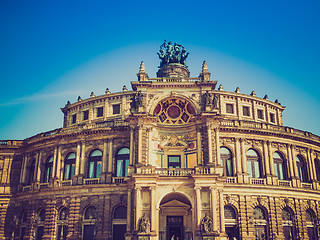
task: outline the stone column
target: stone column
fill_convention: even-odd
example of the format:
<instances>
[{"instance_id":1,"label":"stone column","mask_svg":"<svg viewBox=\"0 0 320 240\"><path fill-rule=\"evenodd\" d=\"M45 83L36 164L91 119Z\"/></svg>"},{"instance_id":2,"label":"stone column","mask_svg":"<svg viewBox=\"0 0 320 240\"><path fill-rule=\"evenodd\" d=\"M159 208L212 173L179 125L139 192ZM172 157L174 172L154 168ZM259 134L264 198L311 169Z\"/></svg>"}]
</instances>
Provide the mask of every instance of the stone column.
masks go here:
<instances>
[{"instance_id":1,"label":"stone column","mask_svg":"<svg viewBox=\"0 0 320 240\"><path fill-rule=\"evenodd\" d=\"M134 163L134 127L131 127L130 130L130 153L129 160L130 158L129 162L130 161L129 165L132 166Z\"/></svg>"},{"instance_id":2,"label":"stone column","mask_svg":"<svg viewBox=\"0 0 320 240\"><path fill-rule=\"evenodd\" d=\"M216 148L216 165L221 165L220 160L220 143L219 132L219 128L215 128Z\"/></svg>"},{"instance_id":3,"label":"stone column","mask_svg":"<svg viewBox=\"0 0 320 240\"><path fill-rule=\"evenodd\" d=\"M267 142L265 141L263 141L264 157L265 174L265 175L267 178L270 174L269 160L269 156L268 151Z\"/></svg>"},{"instance_id":4,"label":"stone column","mask_svg":"<svg viewBox=\"0 0 320 240\"><path fill-rule=\"evenodd\" d=\"M291 178L295 178L294 170L293 165L293 160L292 156L291 145L289 145L287 146L288 158L289 168L290 172L290 176Z\"/></svg>"},{"instance_id":5,"label":"stone column","mask_svg":"<svg viewBox=\"0 0 320 240\"><path fill-rule=\"evenodd\" d=\"M135 223L136 227L136 231L140 230L139 229L139 220L141 216L141 187L137 187L135 188L136 194L136 202L135 206L136 210L136 219Z\"/></svg>"},{"instance_id":6,"label":"stone column","mask_svg":"<svg viewBox=\"0 0 320 240\"><path fill-rule=\"evenodd\" d=\"M268 152L269 156L270 170L271 175L275 176L274 162L271 146L271 142L269 141L267 141Z\"/></svg>"},{"instance_id":7,"label":"stone column","mask_svg":"<svg viewBox=\"0 0 320 240\"><path fill-rule=\"evenodd\" d=\"M61 171L61 146L58 147L57 163L56 178L60 179Z\"/></svg>"},{"instance_id":8,"label":"stone column","mask_svg":"<svg viewBox=\"0 0 320 240\"><path fill-rule=\"evenodd\" d=\"M208 144L208 158L209 156L208 162L209 164L213 164L213 160L212 147L212 135L211 124L207 124L207 128Z\"/></svg>"},{"instance_id":9,"label":"stone column","mask_svg":"<svg viewBox=\"0 0 320 240\"><path fill-rule=\"evenodd\" d=\"M109 151L108 166L108 173L112 173L113 157L113 139L111 139L113 138L109 139L108 144L109 142Z\"/></svg>"},{"instance_id":10,"label":"stone column","mask_svg":"<svg viewBox=\"0 0 320 240\"><path fill-rule=\"evenodd\" d=\"M201 127L198 126L197 129L197 163L198 165L202 165L202 149L201 134Z\"/></svg>"},{"instance_id":11,"label":"stone column","mask_svg":"<svg viewBox=\"0 0 320 240\"><path fill-rule=\"evenodd\" d=\"M107 150L108 145L107 144L107 140L105 140L103 145L103 149L102 164L102 173L106 173L107 171L107 165L108 167L107 160L107 156L108 156L107 152L108 148Z\"/></svg>"},{"instance_id":12,"label":"stone column","mask_svg":"<svg viewBox=\"0 0 320 240\"><path fill-rule=\"evenodd\" d=\"M307 164L310 175L308 176L310 176L310 180L313 181L315 180L314 174L315 172L313 171L313 167L310 151L310 149L307 149L307 160L308 164Z\"/></svg>"},{"instance_id":13,"label":"stone column","mask_svg":"<svg viewBox=\"0 0 320 240\"><path fill-rule=\"evenodd\" d=\"M248 172L247 168L247 164L246 153L244 143L244 139L240 139L241 145L241 151L242 167L243 173L247 174Z\"/></svg>"},{"instance_id":14,"label":"stone column","mask_svg":"<svg viewBox=\"0 0 320 240\"><path fill-rule=\"evenodd\" d=\"M28 159L26 155L24 156L23 157L22 164L20 174L20 182L21 184L25 182L25 171Z\"/></svg>"},{"instance_id":15,"label":"stone column","mask_svg":"<svg viewBox=\"0 0 320 240\"><path fill-rule=\"evenodd\" d=\"M81 143L78 142L77 145L76 157L75 170L75 174L76 176L79 175L80 163L81 146Z\"/></svg>"},{"instance_id":16,"label":"stone column","mask_svg":"<svg viewBox=\"0 0 320 240\"><path fill-rule=\"evenodd\" d=\"M127 190L127 221L126 230L127 234L130 234L131 232L131 196L132 190L133 189L129 188Z\"/></svg>"},{"instance_id":17,"label":"stone column","mask_svg":"<svg viewBox=\"0 0 320 240\"><path fill-rule=\"evenodd\" d=\"M155 205L156 201L156 195L155 186L151 186L153 187L150 187L151 193L150 203L151 207L151 232L155 232L156 230L156 203Z\"/></svg>"},{"instance_id":18,"label":"stone column","mask_svg":"<svg viewBox=\"0 0 320 240\"><path fill-rule=\"evenodd\" d=\"M201 214L201 196L200 187L196 187L194 188L196 192L196 226L198 230L200 230Z\"/></svg>"},{"instance_id":19,"label":"stone column","mask_svg":"<svg viewBox=\"0 0 320 240\"><path fill-rule=\"evenodd\" d=\"M81 154L80 167L80 175L84 176L85 172L85 160L86 162L85 155L86 149L85 142L82 142Z\"/></svg>"},{"instance_id":20,"label":"stone column","mask_svg":"<svg viewBox=\"0 0 320 240\"><path fill-rule=\"evenodd\" d=\"M217 191L215 187L210 187L211 193L211 208L212 212L213 226L213 230L215 233L218 229L217 225L218 221L217 216Z\"/></svg>"},{"instance_id":21,"label":"stone column","mask_svg":"<svg viewBox=\"0 0 320 240\"><path fill-rule=\"evenodd\" d=\"M35 173L36 177L36 182L40 182L41 181L40 177L41 179L41 161L42 155L41 150L37 155L37 160L36 171L36 175Z\"/></svg>"},{"instance_id":22,"label":"stone column","mask_svg":"<svg viewBox=\"0 0 320 240\"><path fill-rule=\"evenodd\" d=\"M56 168L57 161L58 155L57 157L58 153L57 154L58 150L58 147L55 147L54 152L53 163L52 178L55 178L56 174L56 169L57 167Z\"/></svg>"},{"instance_id":23,"label":"stone column","mask_svg":"<svg viewBox=\"0 0 320 240\"><path fill-rule=\"evenodd\" d=\"M242 170L241 165L242 165L241 152L239 138L235 138L235 142L236 154L235 153L236 157L236 173L237 175L242 174Z\"/></svg>"},{"instance_id":24,"label":"stone column","mask_svg":"<svg viewBox=\"0 0 320 240\"><path fill-rule=\"evenodd\" d=\"M315 160L314 162L315 158L313 154L314 152L311 148L310 150L310 157L312 165L312 170L314 174L314 180L316 180L317 182L319 176L317 176L317 173L315 165Z\"/></svg>"},{"instance_id":25,"label":"stone column","mask_svg":"<svg viewBox=\"0 0 320 240\"><path fill-rule=\"evenodd\" d=\"M221 233L225 233L225 222L224 207L223 190L221 189L217 190L219 191L219 199L220 215L220 231Z\"/></svg>"},{"instance_id":26,"label":"stone column","mask_svg":"<svg viewBox=\"0 0 320 240\"><path fill-rule=\"evenodd\" d=\"M296 157L294 147L295 146L291 145L292 157L293 163L294 173L296 178L299 178L297 167L296 161Z\"/></svg>"},{"instance_id":27,"label":"stone column","mask_svg":"<svg viewBox=\"0 0 320 240\"><path fill-rule=\"evenodd\" d=\"M142 163L142 141L143 127L141 124L138 128L138 163Z\"/></svg>"}]
</instances>

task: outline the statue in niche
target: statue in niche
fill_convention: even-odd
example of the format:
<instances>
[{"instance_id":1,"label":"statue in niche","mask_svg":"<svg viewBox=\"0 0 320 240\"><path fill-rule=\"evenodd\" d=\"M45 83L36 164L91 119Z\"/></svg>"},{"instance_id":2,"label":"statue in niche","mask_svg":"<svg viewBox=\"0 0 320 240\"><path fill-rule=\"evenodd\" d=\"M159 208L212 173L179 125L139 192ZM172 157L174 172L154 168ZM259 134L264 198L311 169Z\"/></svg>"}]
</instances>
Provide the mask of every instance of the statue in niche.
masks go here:
<instances>
[{"instance_id":1,"label":"statue in niche","mask_svg":"<svg viewBox=\"0 0 320 240\"><path fill-rule=\"evenodd\" d=\"M211 95L207 90L206 93L202 95L202 104L205 109L206 106L210 106L211 104Z\"/></svg>"},{"instance_id":2,"label":"statue in niche","mask_svg":"<svg viewBox=\"0 0 320 240\"><path fill-rule=\"evenodd\" d=\"M201 231L204 233L208 233L213 232L212 224L212 220L208 215L208 213L206 213L204 218L201 221Z\"/></svg>"},{"instance_id":3,"label":"statue in niche","mask_svg":"<svg viewBox=\"0 0 320 240\"><path fill-rule=\"evenodd\" d=\"M150 222L149 218L145 215L145 212L142 217L139 220L139 232L142 233L149 233L150 231Z\"/></svg>"},{"instance_id":4,"label":"statue in niche","mask_svg":"<svg viewBox=\"0 0 320 240\"><path fill-rule=\"evenodd\" d=\"M219 98L217 94L215 94L214 93L212 102L213 108L214 109L218 109L219 107Z\"/></svg>"},{"instance_id":5,"label":"statue in niche","mask_svg":"<svg viewBox=\"0 0 320 240\"><path fill-rule=\"evenodd\" d=\"M133 111L133 112L137 110L138 110L139 107L143 107L143 96L140 90L139 92L138 92L133 96L131 98L132 102L131 103L131 111Z\"/></svg>"}]
</instances>

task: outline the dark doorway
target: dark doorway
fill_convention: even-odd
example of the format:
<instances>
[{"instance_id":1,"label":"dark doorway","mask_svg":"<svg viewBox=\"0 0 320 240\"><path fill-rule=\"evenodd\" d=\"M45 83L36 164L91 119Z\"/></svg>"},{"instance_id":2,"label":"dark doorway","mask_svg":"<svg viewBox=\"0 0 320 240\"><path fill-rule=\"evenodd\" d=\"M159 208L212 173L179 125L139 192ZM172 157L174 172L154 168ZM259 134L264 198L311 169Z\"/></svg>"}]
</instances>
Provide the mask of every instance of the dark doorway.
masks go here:
<instances>
[{"instance_id":1,"label":"dark doorway","mask_svg":"<svg viewBox=\"0 0 320 240\"><path fill-rule=\"evenodd\" d=\"M239 236L239 230L237 226L235 225L233 226L226 226L226 234L228 235L229 239L240 239Z\"/></svg>"},{"instance_id":2,"label":"dark doorway","mask_svg":"<svg viewBox=\"0 0 320 240\"><path fill-rule=\"evenodd\" d=\"M95 225L84 225L84 227L83 240L93 240L95 235Z\"/></svg>"},{"instance_id":3,"label":"dark doorway","mask_svg":"<svg viewBox=\"0 0 320 240\"><path fill-rule=\"evenodd\" d=\"M113 240L125 240L126 226L127 225L121 224L116 224L118 225L113 225Z\"/></svg>"},{"instance_id":4,"label":"dark doorway","mask_svg":"<svg viewBox=\"0 0 320 240\"><path fill-rule=\"evenodd\" d=\"M181 156L179 155L169 155L168 158L168 168L181 168Z\"/></svg>"},{"instance_id":5,"label":"dark doorway","mask_svg":"<svg viewBox=\"0 0 320 240\"><path fill-rule=\"evenodd\" d=\"M36 240L42 240L44 233L44 226L41 226L37 228L37 231Z\"/></svg>"},{"instance_id":6,"label":"dark doorway","mask_svg":"<svg viewBox=\"0 0 320 240\"><path fill-rule=\"evenodd\" d=\"M183 217L181 216L167 216L167 239L169 240L173 240L172 238L174 235L174 240L180 240L184 239L183 232Z\"/></svg>"}]
</instances>

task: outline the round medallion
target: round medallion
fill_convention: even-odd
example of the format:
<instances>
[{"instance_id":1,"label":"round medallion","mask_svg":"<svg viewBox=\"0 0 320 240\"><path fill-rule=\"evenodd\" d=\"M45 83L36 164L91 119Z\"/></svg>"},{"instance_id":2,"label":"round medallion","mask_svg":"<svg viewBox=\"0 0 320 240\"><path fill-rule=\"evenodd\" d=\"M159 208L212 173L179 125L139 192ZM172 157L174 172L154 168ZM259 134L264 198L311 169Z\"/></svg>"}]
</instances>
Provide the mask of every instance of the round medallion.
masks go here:
<instances>
[{"instance_id":1,"label":"round medallion","mask_svg":"<svg viewBox=\"0 0 320 240\"><path fill-rule=\"evenodd\" d=\"M174 105L169 107L167 112L169 117L174 119L179 117L181 112L179 107L178 107Z\"/></svg>"}]
</instances>

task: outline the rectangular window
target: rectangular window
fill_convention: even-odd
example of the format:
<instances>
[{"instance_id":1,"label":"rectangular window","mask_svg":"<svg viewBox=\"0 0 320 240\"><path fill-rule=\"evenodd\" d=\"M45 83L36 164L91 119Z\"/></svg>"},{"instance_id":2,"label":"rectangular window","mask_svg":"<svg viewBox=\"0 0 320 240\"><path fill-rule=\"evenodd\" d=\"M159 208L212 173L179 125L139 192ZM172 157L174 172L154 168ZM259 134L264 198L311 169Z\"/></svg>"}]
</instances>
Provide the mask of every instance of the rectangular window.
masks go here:
<instances>
[{"instance_id":1,"label":"rectangular window","mask_svg":"<svg viewBox=\"0 0 320 240\"><path fill-rule=\"evenodd\" d=\"M258 119L264 119L264 114L263 110L258 109L257 111Z\"/></svg>"},{"instance_id":2,"label":"rectangular window","mask_svg":"<svg viewBox=\"0 0 320 240\"><path fill-rule=\"evenodd\" d=\"M275 114L271 113L270 114L270 122L275 123Z\"/></svg>"},{"instance_id":3,"label":"rectangular window","mask_svg":"<svg viewBox=\"0 0 320 240\"><path fill-rule=\"evenodd\" d=\"M88 120L89 116L89 110L85 110L87 111L83 111L83 118L84 122L86 120Z\"/></svg>"},{"instance_id":4,"label":"rectangular window","mask_svg":"<svg viewBox=\"0 0 320 240\"><path fill-rule=\"evenodd\" d=\"M113 106L113 114L120 114L120 104L116 104L114 105Z\"/></svg>"},{"instance_id":5,"label":"rectangular window","mask_svg":"<svg viewBox=\"0 0 320 240\"><path fill-rule=\"evenodd\" d=\"M250 108L246 106L243 106L243 116L250 116Z\"/></svg>"},{"instance_id":6,"label":"rectangular window","mask_svg":"<svg viewBox=\"0 0 320 240\"><path fill-rule=\"evenodd\" d=\"M97 110L97 117L102 117L103 115L103 107L98 107Z\"/></svg>"},{"instance_id":7,"label":"rectangular window","mask_svg":"<svg viewBox=\"0 0 320 240\"><path fill-rule=\"evenodd\" d=\"M226 104L226 112L232 114L234 113L234 105L232 104Z\"/></svg>"},{"instance_id":8,"label":"rectangular window","mask_svg":"<svg viewBox=\"0 0 320 240\"><path fill-rule=\"evenodd\" d=\"M168 168L181 168L180 155L169 155L168 158Z\"/></svg>"},{"instance_id":9,"label":"rectangular window","mask_svg":"<svg viewBox=\"0 0 320 240\"><path fill-rule=\"evenodd\" d=\"M72 118L71 123L74 124L76 123L76 119L77 117L75 113L73 116L72 114Z\"/></svg>"}]
</instances>

